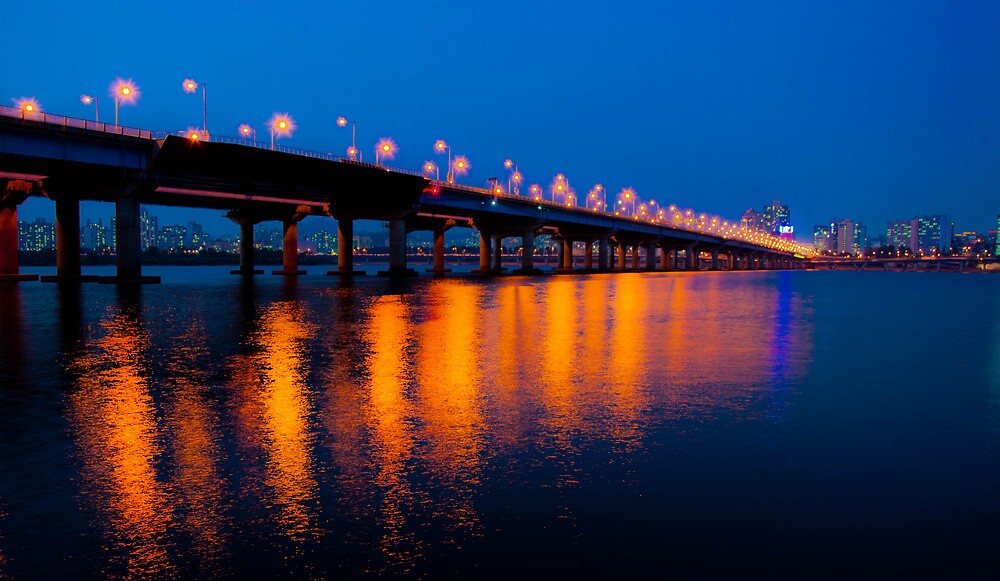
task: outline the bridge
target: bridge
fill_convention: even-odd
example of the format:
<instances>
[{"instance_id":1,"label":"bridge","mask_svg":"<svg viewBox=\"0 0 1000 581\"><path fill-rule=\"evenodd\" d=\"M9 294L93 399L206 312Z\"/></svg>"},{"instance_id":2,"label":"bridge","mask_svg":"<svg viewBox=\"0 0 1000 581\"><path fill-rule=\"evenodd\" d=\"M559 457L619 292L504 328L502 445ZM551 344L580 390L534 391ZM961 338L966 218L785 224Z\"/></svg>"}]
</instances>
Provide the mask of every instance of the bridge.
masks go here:
<instances>
[{"instance_id":1,"label":"bridge","mask_svg":"<svg viewBox=\"0 0 1000 581\"><path fill-rule=\"evenodd\" d=\"M626 216L428 178L416 172L283 147L266 147L238 138L197 139L0 106L0 280L29 280L37 276L19 274L17 206L29 196L43 196L55 201L57 274L43 281L81 280L79 202L86 199L115 203L116 275L101 282L153 282L155 278L141 276L140 204L220 209L240 227L240 268L232 272L255 275L253 225L274 219L283 223L283 265L273 274L294 275L305 273L298 269L298 222L309 216L329 216L338 222L338 265L327 274L345 276L363 274L354 269L352 249L354 220L365 219L389 222L389 265L385 275L414 275L406 263L406 233L425 229L434 232L434 273L444 273L444 232L460 225L480 231L479 273L500 272L501 241L512 236L521 240L519 273L538 273L534 260L534 238L545 233L561 242L557 273L628 270L773 269L803 268L806 257L799 246L757 233L747 233L716 224L692 223L680 215L663 219ZM583 268L578 268L573 256L576 245L584 246Z\"/></svg>"},{"instance_id":2,"label":"bridge","mask_svg":"<svg viewBox=\"0 0 1000 581\"><path fill-rule=\"evenodd\" d=\"M949 256L921 257L917 256L889 257L849 257L817 256L809 261L808 268L819 270L854 270L859 271L868 270L904 272L909 271L932 272L960 272L976 270L990 270L992 265L1000 265L1000 257L970 256Z\"/></svg>"}]
</instances>

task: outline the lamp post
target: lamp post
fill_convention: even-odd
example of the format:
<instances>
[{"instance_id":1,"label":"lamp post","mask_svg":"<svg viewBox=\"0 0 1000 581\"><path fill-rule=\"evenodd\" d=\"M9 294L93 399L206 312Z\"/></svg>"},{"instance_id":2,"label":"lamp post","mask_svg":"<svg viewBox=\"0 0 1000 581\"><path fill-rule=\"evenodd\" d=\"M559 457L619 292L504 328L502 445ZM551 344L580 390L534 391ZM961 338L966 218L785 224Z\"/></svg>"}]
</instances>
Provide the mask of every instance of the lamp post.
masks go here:
<instances>
[{"instance_id":1,"label":"lamp post","mask_svg":"<svg viewBox=\"0 0 1000 581\"><path fill-rule=\"evenodd\" d=\"M531 184L529 188L533 201L537 202L541 201L541 197L542 189L540 185L536 184Z\"/></svg>"},{"instance_id":2,"label":"lamp post","mask_svg":"<svg viewBox=\"0 0 1000 581\"><path fill-rule=\"evenodd\" d=\"M448 159L448 170L446 173L446 181L449 183L453 183L452 163L451 156L451 147L443 140L437 140L434 144L434 149L436 154L447 153Z\"/></svg>"},{"instance_id":3,"label":"lamp post","mask_svg":"<svg viewBox=\"0 0 1000 581\"><path fill-rule=\"evenodd\" d=\"M256 130L247 124L241 124L238 128L239 133L244 139L252 136L252 143L255 148L256 146Z\"/></svg>"},{"instance_id":4,"label":"lamp post","mask_svg":"<svg viewBox=\"0 0 1000 581\"><path fill-rule=\"evenodd\" d=\"M95 108L95 123L99 123L99 103L97 97L91 97L85 94L80 97L81 102L85 105L89 105L94 104Z\"/></svg>"},{"instance_id":5,"label":"lamp post","mask_svg":"<svg viewBox=\"0 0 1000 581\"><path fill-rule=\"evenodd\" d=\"M201 83L201 85L203 96L203 129L206 134L208 133L207 124L207 83ZM185 79L182 84L182 87L185 92L190 94L195 92L200 84L192 79Z\"/></svg>"},{"instance_id":6,"label":"lamp post","mask_svg":"<svg viewBox=\"0 0 1000 581\"><path fill-rule=\"evenodd\" d=\"M34 98L23 97L18 99L12 99L16 107L21 110L22 118L28 115L33 115L41 112L42 110L40 106Z\"/></svg>"},{"instance_id":7,"label":"lamp post","mask_svg":"<svg viewBox=\"0 0 1000 581\"><path fill-rule=\"evenodd\" d=\"M423 165L423 173L429 177L433 174L435 176L435 180L440 181L439 170L438 166L434 163L430 161L426 161Z\"/></svg>"},{"instance_id":8,"label":"lamp post","mask_svg":"<svg viewBox=\"0 0 1000 581\"><path fill-rule=\"evenodd\" d=\"M115 99L115 125L119 125L119 105L134 105L137 101L141 94L138 86L130 79L127 80L117 77L109 86L109 94Z\"/></svg>"},{"instance_id":9,"label":"lamp post","mask_svg":"<svg viewBox=\"0 0 1000 581\"><path fill-rule=\"evenodd\" d=\"M268 122L271 138L271 149L273 150L275 146L275 138L283 136L291 137L292 132L296 129L295 121L286 113L280 114L276 112Z\"/></svg>"},{"instance_id":10,"label":"lamp post","mask_svg":"<svg viewBox=\"0 0 1000 581\"><path fill-rule=\"evenodd\" d=\"M467 158L464 156L456 156L452 164L451 173L451 178L450 183L454 183L455 176L467 174L471 166L471 165Z\"/></svg>"},{"instance_id":11,"label":"lamp post","mask_svg":"<svg viewBox=\"0 0 1000 581\"><path fill-rule=\"evenodd\" d=\"M356 146L356 120L349 120L342 116L337 118L336 122L339 127L345 127L350 122L352 126L352 143L347 152L352 161L359 153Z\"/></svg>"},{"instance_id":12,"label":"lamp post","mask_svg":"<svg viewBox=\"0 0 1000 581\"><path fill-rule=\"evenodd\" d=\"M380 138L379 142L376 145L375 151L376 155L376 165L379 165L382 159L393 159L398 148L394 141L390 138Z\"/></svg>"},{"instance_id":13,"label":"lamp post","mask_svg":"<svg viewBox=\"0 0 1000 581\"><path fill-rule=\"evenodd\" d=\"M630 210L629 215L633 217L635 216L635 206L636 192L631 188L625 188L619 194L620 198L619 203L624 207L626 205L630 205Z\"/></svg>"}]
</instances>

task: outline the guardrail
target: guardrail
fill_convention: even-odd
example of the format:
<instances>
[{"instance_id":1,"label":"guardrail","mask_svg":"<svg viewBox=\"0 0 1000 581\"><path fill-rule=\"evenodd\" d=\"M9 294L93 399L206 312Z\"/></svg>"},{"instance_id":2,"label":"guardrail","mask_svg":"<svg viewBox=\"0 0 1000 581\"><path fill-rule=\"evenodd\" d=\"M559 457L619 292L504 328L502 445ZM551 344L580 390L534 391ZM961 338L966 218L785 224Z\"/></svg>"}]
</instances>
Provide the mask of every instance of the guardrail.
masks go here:
<instances>
[{"instance_id":1,"label":"guardrail","mask_svg":"<svg viewBox=\"0 0 1000 581\"><path fill-rule=\"evenodd\" d=\"M60 126L96 131L111 134L147 139L159 139L165 136L167 132L147 130L112 124L93 121L42 112L29 112L20 108L0 105L0 116L8 117Z\"/></svg>"}]
</instances>

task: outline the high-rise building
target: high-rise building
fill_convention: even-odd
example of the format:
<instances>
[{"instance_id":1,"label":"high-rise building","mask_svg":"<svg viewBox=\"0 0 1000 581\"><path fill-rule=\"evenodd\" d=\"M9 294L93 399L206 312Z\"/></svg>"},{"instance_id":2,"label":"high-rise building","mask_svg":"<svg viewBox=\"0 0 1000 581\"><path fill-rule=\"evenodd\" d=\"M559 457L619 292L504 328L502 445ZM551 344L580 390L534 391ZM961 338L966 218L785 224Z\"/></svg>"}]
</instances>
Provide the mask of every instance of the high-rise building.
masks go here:
<instances>
[{"instance_id":1,"label":"high-rise building","mask_svg":"<svg viewBox=\"0 0 1000 581\"><path fill-rule=\"evenodd\" d=\"M162 250L167 252L174 251L179 251L185 248L186 229L184 226L176 225L163 226L160 231L159 242L157 246Z\"/></svg>"},{"instance_id":2,"label":"high-rise building","mask_svg":"<svg viewBox=\"0 0 1000 581\"><path fill-rule=\"evenodd\" d=\"M834 220L830 226L830 249L839 254L849 254L857 256L863 253L867 244L867 230L864 224L848 219Z\"/></svg>"},{"instance_id":3,"label":"high-rise building","mask_svg":"<svg viewBox=\"0 0 1000 581\"><path fill-rule=\"evenodd\" d=\"M994 256L1000 256L1000 214L998 214L997 219L996 240L995 248L994 252Z\"/></svg>"},{"instance_id":4,"label":"high-rise building","mask_svg":"<svg viewBox=\"0 0 1000 581\"><path fill-rule=\"evenodd\" d=\"M54 225L39 217L29 223L19 219L19 236L18 245L20 250L29 251L35 251L55 249L55 234Z\"/></svg>"},{"instance_id":5,"label":"high-rise building","mask_svg":"<svg viewBox=\"0 0 1000 581\"><path fill-rule=\"evenodd\" d=\"M140 230L141 248L145 249L156 246L158 229L158 218L149 214L146 210L142 210L140 217Z\"/></svg>"},{"instance_id":6,"label":"high-rise building","mask_svg":"<svg viewBox=\"0 0 1000 581\"><path fill-rule=\"evenodd\" d=\"M788 205L782 205L780 201L776 200L769 205L765 206L762 215L763 230L769 233L787 239L794 239L794 235L790 219L790 211Z\"/></svg>"},{"instance_id":7,"label":"high-rise building","mask_svg":"<svg viewBox=\"0 0 1000 581\"><path fill-rule=\"evenodd\" d=\"M952 236L952 225L947 216L939 215L919 216L915 218L917 233L917 253L928 256L949 254Z\"/></svg>"},{"instance_id":8,"label":"high-rise building","mask_svg":"<svg viewBox=\"0 0 1000 581\"><path fill-rule=\"evenodd\" d=\"M765 230L765 227L762 214L751 208L745 211L742 217L741 222L742 229L745 231L761 231Z\"/></svg>"},{"instance_id":9,"label":"high-rise building","mask_svg":"<svg viewBox=\"0 0 1000 581\"><path fill-rule=\"evenodd\" d=\"M85 225L81 227L81 248L90 251L101 252L109 249L109 232L107 227L103 225L102 219L98 219L97 223L92 223L89 218Z\"/></svg>"},{"instance_id":10,"label":"high-rise building","mask_svg":"<svg viewBox=\"0 0 1000 581\"><path fill-rule=\"evenodd\" d=\"M916 253L918 248L918 230L916 220L899 220L887 222L886 228L886 239L887 245L895 247L897 252L906 253L904 252Z\"/></svg>"},{"instance_id":11,"label":"high-rise building","mask_svg":"<svg viewBox=\"0 0 1000 581\"><path fill-rule=\"evenodd\" d=\"M813 242L815 250L821 253L830 250L830 225L815 225L813 231Z\"/></svg>"}]
</instances>

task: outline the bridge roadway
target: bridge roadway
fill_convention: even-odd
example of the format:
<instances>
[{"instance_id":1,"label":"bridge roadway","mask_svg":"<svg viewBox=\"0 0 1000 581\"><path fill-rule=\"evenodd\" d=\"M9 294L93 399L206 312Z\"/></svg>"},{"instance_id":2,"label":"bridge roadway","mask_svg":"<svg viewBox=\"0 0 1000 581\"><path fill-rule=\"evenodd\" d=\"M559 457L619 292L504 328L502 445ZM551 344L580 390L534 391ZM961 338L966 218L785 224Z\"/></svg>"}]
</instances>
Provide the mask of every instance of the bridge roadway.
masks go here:
<instances>
[{"instance_id":1,"label":"bridge roadway","mask_svg":"<svg viewBox=\"0 0 1000 581\"><path fill-rule=\"evenodd\" d=\"M338 224L338 268L328 274L354 276L352 248L354 219L382 220L389 223L389 275L417 274L406 266L406 233L426 229L434 232L434 263L431 272L444 273L444 231L456 226L470 226L480 232L480 273L499 273L501 241L509 236L522 238L521 267L514 272L534 273L534 237L547 233L562 241L558 272L574 272L574 242L585 245L584 271L626 270L631 254L631 269L700 269L707 253L709 269L750 269L803 268L804 257L754 243L547 202L430 180L416 173L283 148L265 149L234 140L207 142L46 114L23 117L20 110L0 107L0 279L25 280L37 277L19 274L17 206L29 196L44 196L55 201L57 274L48 281L81 280L79 201L96 200L115 203L117 277L105 277L104 282L153 282L141 273L140 204L222 209L240 228L240 268L233 273L257 274L253 261L253 225L270 219L283 222L283 266L273 274L296 275L304 272L298 269L298 222L309 216L331 216ZM642 264L640 248L646 249Z\"/></svg>"}]
</instances>

